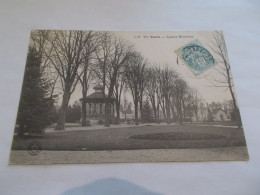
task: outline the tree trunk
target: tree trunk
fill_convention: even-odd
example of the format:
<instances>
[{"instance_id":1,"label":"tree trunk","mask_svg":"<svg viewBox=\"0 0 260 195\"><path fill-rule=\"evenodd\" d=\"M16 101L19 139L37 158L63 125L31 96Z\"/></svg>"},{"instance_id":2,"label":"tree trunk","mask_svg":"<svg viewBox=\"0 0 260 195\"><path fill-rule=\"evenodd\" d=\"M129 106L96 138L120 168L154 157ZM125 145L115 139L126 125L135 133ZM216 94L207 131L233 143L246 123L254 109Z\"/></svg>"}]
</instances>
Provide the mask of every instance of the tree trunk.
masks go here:
<instances>
[{"instance_id":1,"label":"tree trunk","mask_svg":"<svg viewBox=\"0 0 260 195\"><path fill-rule=\"evenodd\" d=\"M172 97L171 107L170 105L172 113L172 118L175 123L176 116L175 113L175 109L174 105L175 103L173 99Z\"/></svg>"},{"instance_id":2,"label":"tree trunk","mask_svg":"<svg viewBox=\"0 0 260 195\"><path fill-rule=\"evenodd\" d=\"M155 103L154 98L151 102L154 114L154 120L157 121L157 112Z\"/></svg>"},{"instance_id":3,"label":"tree trunk","mask_svg":"<svg viewBox=\"0 0 260 195\"><path fill-rule=\"evenodd\" d=\"M87 95L87 73L88 67L86 64L84 67L84 70L82 82L82 126L85 127L87 126L86 121L86 101L87 97L86 99Z\"/></svg>"},{"instance_id":4,"label":"tree trunk","mask_svg":"<svg viewBox=\"0 0 260 195\"><path fill-rule=\"evenodd\" d=\"M183 99L181 100L182 104L182 108L181 111L182 109L182 114L185 120L186 118L186 109Z\"/></svg>"},{"instance_id":5,"label":"tree trunk","mask_svg":"<svg viewBox=\"0 0 260 195\"><path fill-rule=\"evenodd\" d=\"M110 101L113 94L115 84L116 80L117 71L115 70L113 74L113 77L111 78L110 85L108 91L107 99L106 97L105 99L107 100L106 104L105 105L105 112L106 118L105 125L106 127L110 127L111 117L111 106L109 102L107 102ZM104 97L105 97L105 93L104 92ZM104 85L105 87L105 83L104 81Z\"/></svg>"},{"instance_id":6,"label":"tree trunk","mask_svg":"<svg viewBox=\"0 0 260 195\"><path fill-rule=\"evenodd\" d=\"M138 112L138 98L136 97L134 102L135 108L135 124L138 125L139 125Z\"/></svg>"},{"instance_id":7,"label":"tree trunk","mask_svg":"<svg viewBox=\"0 0 260 195\"><path fill-rule=\"evenodd\" d=\"M120 124L120 103L118 102L116 102L116 125Z\"/></svg>"},{"instance_id":8,"label":"tree trunk","mask_svg":"<svg viewBox=\"0 0 260 195\"><path fill-rule=\"evenodd\" d=\"M181 99L177 98L180 99L176 101L177 106L176 104L176 106L178 114L179 121L181 125L183 124L183 120L182 107L182 103Z\"/></svg>"},{"instance_id":9,"label":"tree trunk","mask_svg":"<svg viewBox=\"0 0 260 195\"><path fill-rule=\"evenodd\" d=\"M199 121L198 114L197 110L195 111L196 121L198 122Z\"/></svg>"},{"instance_id":10,"label":"tree trunk","mask_svg":"<svg viewBox=\"0 0 260 195\"><path fill-rule=\"evenodd\" d=\"M229 88L230 90L233 102L234 109L236 118L236 120L238 128L241 128L242 126L242 124L239 111L237 107L235 96L231 86Z\"/></svg>"},{"instance_id":11,"label":"tree trunk","mask_svg":"<svg viewBox=\"0 0 260 195\"><path fill-rule=\"evenodd\" d=\"M160 124L160 110L158 105L157 107L157 114L158 112L157 117L157 123Z\"/></svg>"},{"instance_id":12,"label":"tree trunk","mask_svg":"<svg viewBox=\"0 0 260 195\"><path fill-rule=\"evenodd\" d=\"M157 122L159 125L160 123L160 108L159 97L158 96L159 96L157 92Z\"/></svg>"},{"instance_id":13,"label":"tree trunk","mask_svg":"<svg viewBox=\"0 0 260 195\"><path fill-rule=\"evenodd\" d=\"M165 101L166 100L162 100L162 108L164 119L165 120L167 120L166 112Z\"/></svg>"},{"instance_id":14,"label":"tree trunk","mask_svg":"<svg viewBox=\"0 0 260 195\"><path fill-rule=\"evenodd\" d=\"M167 120L167 124L170 124L171 123L170 118L170 105L168 97L166 100L166 114Z\"/></svg>"},{"instance_id":15,"label":"tree trunk","mask_svg":"<svg viewBox=\"0 0 260 195\"><path fill-rule=\"evenodd\" d=\"M232 97L234 108L236 119L237 124L238 128L241 128L242 126L241 118L240 117L240 113L239 113L237 105L236 100L234 93L232 89L231 78L229 70L230 70L230 66L229 69L226 61L224 61L227 71L228 80L228 84L230 92Z\"/></svg>"},{"instance_id":16,"label":"tree trunk","mask_svg":"<svg viewBox=\"0 0 260 195\"><path fill-rule=\"evenodd\" d=\"M83 97L82 102L82 127L86 127L87 126L86 121L86 99L87 98Z\"/></svg>"},{"instance_id":17,"label":"tree trunk","mask_svg":"<svg viewBox=\"0 0 260 195\"><path fill-rule=\"evenodd\" d=\"M69 90L67 89L64 91L62 103L61 107L59 111L59 118L57 124L55 128L55 130L64 130L65 128L65 123L66 113L68 106L70 97Z\"/></svg>"},{"instance_id":18,"label":"tree trunk","mask_svg":"<svg viewBox=\"0 0 260 195\"><path fill-rule=\"evenodd\" d=\"M70 100L69 95L70 97L69 92L67 92L65 91L63 95L63 98L61 107L59 113L59 118L57 124L55 128L55 130L63 130L65 129L65 125L66 113L69 103L69 98Z\"/></svg>"},{"instance_id":19,"label":"tree trunk","mask_svg":"<svg viewBox=\"0 0 260 195\"><path fill-rule=\"evenodd\" d=\"M166 113L164 104L164 100L162 100L162 102L160 104L162 111L164 119L165 121L166 119Z\"/></svg>"},{"instance_id":20,"label":"tree trunk","mask_svg":"<svg viewBox=\"0 0 260 195\"><path fill-rule=\"evenodd\" d=\"M143 99L141 95L140 97L139 105L140 109L140 119L142 123L143 121L143 104L142 103Z\"/></svg>"},{"instance_id":21,"label":"tree trunk","mask_svg":"<svg viewBox=\"0 0 260 195\"><path fill-rule=\"evenodd\" d=\"M190 123L192 123L192 115L191 112L189 118L190 116Z\"/></svg>"},{"instance_id":22,"label":"tree trunk","mask_svg":"<svg viewBox=\"0 0 260 195\"><path fill-rule=\"evenodd\" d=\"M109 108L109 104L106 100L105 105L105 121L104 126L109 127L110 127L110 117Z\"/></svg>"}]
</instances>

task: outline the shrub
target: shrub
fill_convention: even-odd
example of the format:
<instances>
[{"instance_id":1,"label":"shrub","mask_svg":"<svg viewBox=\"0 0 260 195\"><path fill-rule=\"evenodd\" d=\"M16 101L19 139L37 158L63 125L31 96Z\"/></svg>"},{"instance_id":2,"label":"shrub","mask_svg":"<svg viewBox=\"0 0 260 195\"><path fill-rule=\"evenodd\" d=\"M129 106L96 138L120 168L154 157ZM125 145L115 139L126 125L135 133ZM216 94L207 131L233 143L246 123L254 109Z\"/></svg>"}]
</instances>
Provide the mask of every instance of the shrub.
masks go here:
<instances>
[{"instance_id":1,"label":"shrub","mask_svg":"<svg viewBox=\"0 0 260 195\"><path fill-rule=\"evenodd\" d=\"M91 126L91 121L89 120L86 121L86 126Z\"/></svg>"},{"instance_id":2,"label":"shrub","mask_svg":"<svg viewBox=\"0 0 260 195\"><path fill-rule=\"evenodd\" d=\"M99 120L98 123L99 124L101 125L105 123L104 122L103 120Z\"/></svg>"}]
</instances>

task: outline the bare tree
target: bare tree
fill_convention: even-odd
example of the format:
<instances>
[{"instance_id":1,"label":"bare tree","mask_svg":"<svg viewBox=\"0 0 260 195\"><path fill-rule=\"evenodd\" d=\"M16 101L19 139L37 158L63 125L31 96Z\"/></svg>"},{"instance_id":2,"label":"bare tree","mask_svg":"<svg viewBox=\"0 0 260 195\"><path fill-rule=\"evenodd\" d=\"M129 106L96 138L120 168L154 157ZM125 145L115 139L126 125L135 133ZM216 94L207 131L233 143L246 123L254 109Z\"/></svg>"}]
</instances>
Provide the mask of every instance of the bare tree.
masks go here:
<instances>
[{"instance_id":1,"label":"bare tree","mask_svg":"<svg viewBox=\"0 0 260 195\"><path fill-rule=\"evenodd\" d=\"M87 113L86 109L87 93L90 85L94 78L93 69L91 68L91 64L95 57L94 53L98 50L100 42L100 34L96 32L90 31L86 34L88 40L85 45L83 54L82 54L84 57L84 62L82 65L82 72L79 72L78 77L82 87L82 112L81 110L82 117L81 115L82 121L82 126L86 126L87 125L86 121L86 117Z\"/></svg>"},{"instance_id":2,"label":"bare tree","mask_svg":"<svg viewBox=\"0 0 260 195\"><path fill-rule=\"evenodd\" d=\"M219 58L219 62L221 62L216 66L215 70L223 77L220 79L212 78L213 82L210 82L216 87L224 87L229 89L233 102L236 119L238 128L241 128L242 124L239 111L238 108L234 90L233 78L231 72L230 65L227 53L227 50L223 34L224 33L216 31L214 36L214 40L212 49Z\"/></svg>"},{"instance_id":3,"label":"bare tree","mask_svg":"<svg viewBox=\"0 0 260 195\"><path fill-rule=\"evenodd\" d=\"M137 125L139 124L138 111L138 104L140 96L140 83L142 82L142 78L144 73L144 70L146 66L146 63L144 59L140 54L136 52L132 52L130 59L128 61L127 66L125 72L127 80L127 83L130 89L132 96L134 104L135 110L135 124Z\"/></svg>"},{"instance_id":4,"label":"bare tree","mask_svg":"<svg viewBox=\"0 0 260 195\"><path fill-rule=\"evenodd\" d=\"M108 76L108 66L111 54L112 55L113 50L111 41L112 37L111 38L112 35L108 33L103 33L100 45L99 44L99 49L95 52L97 61L95 65L98 67L93 69L99 79L101 80L103 88L103 95L105 106L105 126L109 126L108 116L107 116L109 111L108 108L108 99L105 93L105 90L106 88L109 84L107 80Z\"/></svg>"},{"instance_id":5,"label":"bare tree","mask_svg":"<svg viewBox=\"0 0 260 195\"><path fill-rule=\"evenodd\" d=\"M128 107L130 103L128 101L125 95L124 96L122 106L122 110L123 110L125 117L125 121L127 117L126 116Z\"/></svg>"},{"instance_id":6,"label":"bare tree","mask_svg":"<svg viewBox=\"0 0 260 195\"><path fill-rule=\"evenodd\" d=\"M154 114L154 118L155 120L159 120L157 111L158 112L157 108L158 102L157 93L156 93L158 90L158 81L157 72L156 68L152 67L154 68L149 68L147 71L147 79L148 77L147 83L145 89L145 94L148 98L151 103Z\"/></svg>"},{"instance_id":7,"label":"bare tree","mask_svg":"<svg viewBox=\"0 0 260 195\"><path fill-rule=\"evenodd\" d=\"M199 102L200 100L198 96L198 92L194 89L190 89L189 91L190 97L190 102L191 108L193 111L195 115L196 119L197 122L199 120L198 115Z\"/></svg>"},{"instance_id":8,"label":"bare tree","mask_svg":"<svg viewBox=\"0 0 260 195\"><path fill-rule=\"evenodd\" d=\"M160 80L162 95L163 102L165 103L166 118L167 124L170 124L170 115L171 117L170 110L170 105L172 90L174 82L177 78L177 73L169 68L170 67L165 67L161 72Z\"/></svg>"},{"instance_id":9,"label":"bare tree","mask_svg":"<svg viewBox=\"0 0 260 195\"><path fill-rule=\"evenodd\" d=\"M62 86L63 94L62 104L59 111L59 118L55 130L61 130L65 129L65 115L69 102L71 95L74 91L81 75L78 75L79 71L79 67L83 64L85 59L84 50L85 46L89 39L85 32L73 30L74 31L52 31L50 36L48 40L51 46L50 45L49 51L46 52L48 58L59 76L60 81Z\"/></svg>"},{"instance_id":10,"label":"bare tree","mask_svg":"<svg viewBox=\"0 0 260 195\"><path fill-rule=\"evenodd\" d=\"M162 92L160 82L161 82L160 79L161 72L160 68L156 68L156 75L155 73L157 80L156 78L157 84L156 92L157 104L156 108L157 110L157 122L160 123L160 107L162 107L162 96L161 94ZM165 110L162 108L162 109L164 115L164 119L166 118L165 114Z\"/></svg>"},{"instance_id":11,"label":"bare tree","mask_svg":"<svg viewBox=\"0 0 260 195\"><path fill-rule=\"evenodd\" d=\"M105 122L105 126L109 126L110 124L110 116L111 110L108 100L111 99L114 92L114 88L121 74L122 69L129 57L132 49L132 46L127 42L119 38L118 38L114 35L108 33L104 33L101 44L100 45L100 49L97 53L96 51L97 63L98 69L95 71L98 76L102 81L103 85L104 98L105 104L105 114L106 118ZM105 92L105 88L109 89L108 90L108 94L106 97Z\"/></svg>"},{"instance_id":12,"label":"bare tree","mask_svg":"<svg viewBox=\"0 0 260 195\"><path fill-rule=\"evenodd\" d=\"M174 95L175 101L174 101L176 105L177 114L179 119L180 124L182 125L183 123L183 119L185 119L186 112L185 103L186 93L187 89L187 85L185 81L179 78L174 81L174 89L173 93Z\"/></svg>"},{"instance_id":13,"label":"bare tree","mask_svg":"<svg viewBox=\"0 0 260 195\"><path fill-rule=\"evenodd\" d=\"M158 100L159 105L161 108L163 114L164 120L167 120L166 111L166 105L164 95L164 93L162 80L161 76L162 78L162 71L159 67L159 69L157 69L158 73L158 82L159 88L157 92L159 101Z\"/></svg>"},{"instance_id":14,"label":"bare tree","mask_svg":"<svg viewBox=\"0 0 260 195\"><path fill-rule=\"evenodd\" d=\"M120 75L117 80L114 87L114 93L116 101L116 124L119 124L120 122L120 112L121 98L122 92L125 87L126 83L126 80L125 75L121 74Z\"/></svg>"},{"instance_id":15,"label":"bare tree","mask_svg":"<svg viewBox=\"0 0 260 195\"><path fill-rule=\"evenodd\" d=\"M174 91L174 89L173 87L171 94L171 104L170 105L172 113L172 117L174 121L175 121L177 117L176 116L177 112L176 107L176 101L174 93L173 95Z\"/></svg>"},{"instance_id":16,"label":"bare tree","mask_svg":"<svg viewBox=\"0 0 260 195\"><path fill-rule=\"evenodd\" d=\"M146 67L148 66L148 62L146 61L143 63L146 64L144 68L142 73L142 77L140 78L139 85L139 96L138 101L139 99L140 113L140 118L142 122L143 120L143 102L144 102L143 100L145 92L145 88L146 88L149 81L149 73L147 68Z\"/></svg>"},{"instance_id":17,"label":"bare tree","mask_svg":"<svg viewBox=\"0 0 260 195\"><path fill-rule=\"evenodd\" d=\"M199 108L201 117L203 122L205 122L207 113L207 109L205 104L201 98L199 101Z\"/></svg>"}]
</instances>

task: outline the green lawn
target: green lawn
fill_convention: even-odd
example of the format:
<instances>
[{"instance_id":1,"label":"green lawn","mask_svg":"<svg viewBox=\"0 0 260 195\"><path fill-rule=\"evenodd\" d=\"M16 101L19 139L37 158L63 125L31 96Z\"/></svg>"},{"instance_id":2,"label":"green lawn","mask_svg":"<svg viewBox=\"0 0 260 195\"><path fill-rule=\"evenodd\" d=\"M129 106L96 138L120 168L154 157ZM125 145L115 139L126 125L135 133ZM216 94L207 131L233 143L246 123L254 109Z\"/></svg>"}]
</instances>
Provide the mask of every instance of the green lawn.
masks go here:
<instances>
[{"instance_id":1,"label":"green lawn","mask_svg":"<svg viewBox=\"0 0 260 195\"><path fill-rule=\"evenodd\" d=\"M159 149L194 148L212 148L223 147L244 146L246 145L244 137L243 130L241 129L225 127L218 127L200 126L186 124L182 126L178 125L172 126L138 126L134 127L96 130L78 131L72 131L49 133L44 134L42 137L38 137L26 136L22 138L14 135L12 150L27 150L29 144L33 141L40 141L43 150L67 150L76 151L86 150L90 151L101 150L124 150L147 149Z\"/></svg>"}]
</instances>

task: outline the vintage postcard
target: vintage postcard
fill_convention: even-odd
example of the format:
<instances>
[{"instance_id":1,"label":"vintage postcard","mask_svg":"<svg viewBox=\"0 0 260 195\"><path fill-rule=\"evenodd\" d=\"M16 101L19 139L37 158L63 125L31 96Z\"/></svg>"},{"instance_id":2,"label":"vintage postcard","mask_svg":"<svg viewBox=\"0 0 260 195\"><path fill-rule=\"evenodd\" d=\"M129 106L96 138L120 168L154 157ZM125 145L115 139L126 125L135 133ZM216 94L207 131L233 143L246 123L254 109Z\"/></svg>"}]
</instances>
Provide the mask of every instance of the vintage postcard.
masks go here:
<instances>
[{"instance_id":1,"label":"vintage postcard","mask_svg":"<svg viewBox=\"0 0 260 195\"><path fill-rule=\"evenodd\" d=\"M165 162L188 161L245 161L249 158L229 61L222 31L180 32L122 32L63 30L32 30L30 39L20 100L11 149L9 164L62 164L132 162Z\"/></svg>"}]
</instances>

